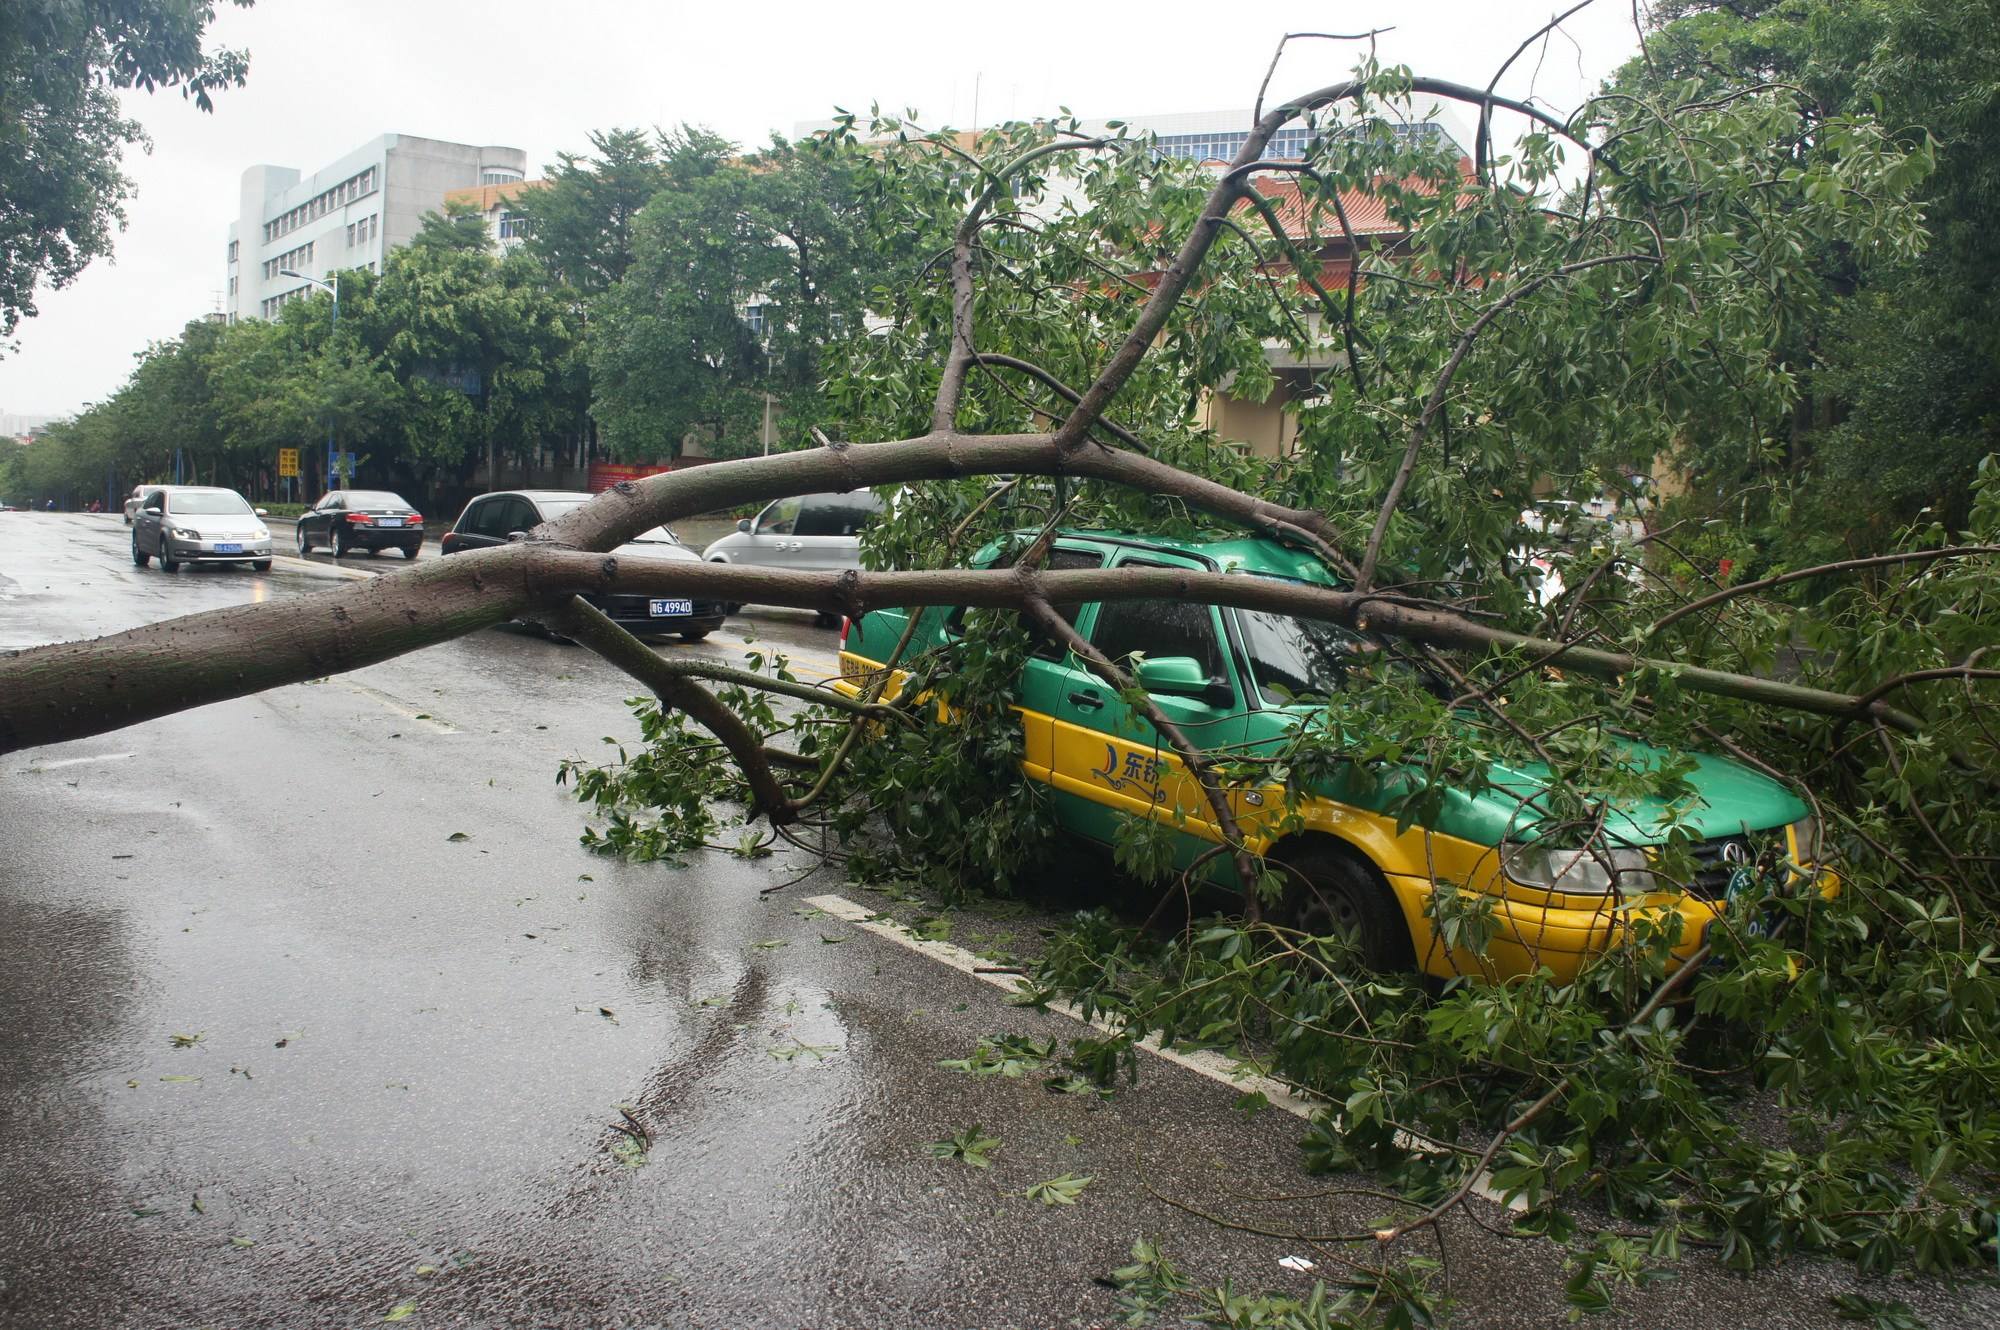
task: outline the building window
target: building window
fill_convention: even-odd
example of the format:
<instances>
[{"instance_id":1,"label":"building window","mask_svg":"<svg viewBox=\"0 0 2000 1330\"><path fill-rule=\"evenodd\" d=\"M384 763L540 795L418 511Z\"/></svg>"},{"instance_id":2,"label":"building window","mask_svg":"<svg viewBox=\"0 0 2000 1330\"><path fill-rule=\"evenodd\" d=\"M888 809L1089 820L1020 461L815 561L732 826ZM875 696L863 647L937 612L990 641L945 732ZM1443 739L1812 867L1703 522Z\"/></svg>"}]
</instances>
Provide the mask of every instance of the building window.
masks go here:
<instances>
[{"instance_id":1,"label":"building window","mask_svg":"<svg viewBox=\"0 0 2000 1330\"><path fill-rule=\"evenodd\" d=\"M234 301L238 293L239 283L238 277L231 275L228 280L228 294L231 301Z\"/></svg>"},{"instance_id":2,"label":"building window","mask_svg":"<svg viewBox=\"0 0 2000 1330\"><path fill-rule=\"evenodd\" d=\"M267 243L354 200L373 192L376 178L375 168L370 167L265 224L264 235Z\"/></svg>"},{"instance_id":3,"label":"building window","mask_svg":"<svg viewBox=\"0 0 2000 1330\"><path fill-rule=\"evenodd\" d=\"M239 250L238 245L239 242L235 240L230 240L227 246L227 262L232 264L237 262Z\"/></svg>"},{"instance_id":4,"label":"building window","mask_svg":"<svg viewBox=\"0 0 2000 1330\"><path fill-rule=\"evenodd\" d=\"M277 257L266 261L264 265L264 280L269 281L274 280L282 270L289 269L295 270L311 266L315 256L315 242L309 242Z\"/></svg>"},{"instance_id":5,"label":"building window","mask_svg":"<svg viewBox=\"0 0 2000 1330\"><path fill-rule=\"evenodd\" d=\"M516 182L522 179L521 173L505 168L488 168L483 170L480 181L481 185L496 185Z\"/></svg>"},{"instance_id":6,"label":"building window","mask_svg":"<svg viewBox=\"0 0 2000 1330\"><path fill-rule=\"evenodd\" d=\"M1212 131L1156 136L1154 150L1159 157L1193 161L1227 161L1233 159L1247 140L1247 131ZM1264 160L1296 160L1304 158L1315 132L1303 126L1290 126L1272 135L1263 154ZM1392 132L1406 143L1434 143L1443 136L1443 128L1434 122L1394 123Z\"/></svg>"},{"instance_id":7,"label":"building window","mask_svg":"<svg viewBox=\"0 0 2000 1330\"><path fill-rule=\"evenodd\" d=\"M765 334L767 326L766 306L759 304L743 307L743 320L753 336L761 337Z\"/></svg>"},{"instance_id":8,"label":"building window","mask_svg":"<svg viewBox=\"0 0 2000 1330\"><path fill-rule=\"evenodd\" d=\"M502 212L498 226L498 236L504 240L525 237L529 232L530 223L528 218L509 212Z\"/></svg>"}]
</instances>

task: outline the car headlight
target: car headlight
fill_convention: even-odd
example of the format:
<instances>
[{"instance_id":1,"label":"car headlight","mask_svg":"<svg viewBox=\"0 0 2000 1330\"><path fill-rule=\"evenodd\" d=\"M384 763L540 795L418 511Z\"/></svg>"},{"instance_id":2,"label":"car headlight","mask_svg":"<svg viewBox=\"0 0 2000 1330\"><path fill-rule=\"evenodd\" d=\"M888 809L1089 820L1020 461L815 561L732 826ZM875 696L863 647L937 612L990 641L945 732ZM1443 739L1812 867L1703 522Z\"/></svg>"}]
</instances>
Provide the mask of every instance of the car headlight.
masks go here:
<instances>
[{"instance_id":1,"label":"car headlight","mask_svg":"<svg viewBox=\"0 0 2000 1330\"><path fill-rule=\"evenodd\" d=\"M1817 818L1810 814L1788 825L1791 852L1796 863L1803 865L1813 865L1821 862L1821 828Z\"/></svg>"},{"instance_id":2,"label":"car headlight","mask_svg":"<svg viewBox=\"0 0 2000 1330\"><path fill-rule=\"evenodd\" d=\"M187 540L198 540L202 538L199 531L191 528L175 527L171 529L171 534L176 538Z\"/></svg>"},{"instance_id":3,"label":"car headlight","mask_svg":"<svg viewBox=\"0 0 2000 1330\"><path fill-rule=\"evenodd\" d=\"M251 538L256 539L266 539L270 538L270 531L266 528L259 527Z\"/></svg>"},{"instance_id":4,"label":"car headlight","mask_svg":"<svg viewBox=\"0 0 2000 1330\"><path fill-rule=\"evenodd\" d=\"M1655 890L1655 882L1647 852L1637 847L1603 846L1565 848L1536 843L1502 842L1501 851L1503 871L1510 881L1532 889L1569 894L1639 893Z\"/></svg>"}]
</instances>

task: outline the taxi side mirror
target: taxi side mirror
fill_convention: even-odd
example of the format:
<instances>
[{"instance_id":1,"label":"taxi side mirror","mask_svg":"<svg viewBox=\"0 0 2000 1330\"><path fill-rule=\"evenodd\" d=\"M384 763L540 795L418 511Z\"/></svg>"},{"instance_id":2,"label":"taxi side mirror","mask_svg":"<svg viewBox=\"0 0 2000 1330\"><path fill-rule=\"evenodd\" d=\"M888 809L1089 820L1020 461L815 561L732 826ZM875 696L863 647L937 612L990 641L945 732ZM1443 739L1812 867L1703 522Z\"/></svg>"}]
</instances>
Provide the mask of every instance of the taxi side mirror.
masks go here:
<instances>
[{"instance_id":1,"label":"taxi side mirror","mask_svg":"<svg viewBox=\"0 0 2000 1330\"><path fill-rule=\"evenodd\" d=\"M1140 662L1134 676L1136 683L1150 693L1194 698L1215 706L1227 705L1232 698L1226 681L1211 678L1200 662L1193 657L1172 656L1145 659Z\"/></svg>"}]
</instances>

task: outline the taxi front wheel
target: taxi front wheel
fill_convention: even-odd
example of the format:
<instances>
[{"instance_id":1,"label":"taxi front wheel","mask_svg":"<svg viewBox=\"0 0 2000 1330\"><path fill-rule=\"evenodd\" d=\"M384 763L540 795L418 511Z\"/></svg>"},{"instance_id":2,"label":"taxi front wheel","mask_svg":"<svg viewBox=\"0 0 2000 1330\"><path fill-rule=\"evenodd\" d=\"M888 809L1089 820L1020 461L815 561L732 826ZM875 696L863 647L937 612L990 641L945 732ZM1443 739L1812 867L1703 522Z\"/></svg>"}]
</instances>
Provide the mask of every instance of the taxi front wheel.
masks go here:
<instances>
[{"instance_id":1,"label":"taxi front wheel","mask_svg":"<svg viewBox=\"0 0 2000 1330\"><path fill-rule=\"evenodd\" d=\"M1328 844L1308 842L1283 848L1273 855L1287 880L1284 894L1274 913L1276 923L1316 937L1339 937L1352 946L1363 965L1378 973L1408 972L1415 968L1414 955L1402 913L1390 889L1375 870L1351 852Z\"/></svg>"}]
</instances>

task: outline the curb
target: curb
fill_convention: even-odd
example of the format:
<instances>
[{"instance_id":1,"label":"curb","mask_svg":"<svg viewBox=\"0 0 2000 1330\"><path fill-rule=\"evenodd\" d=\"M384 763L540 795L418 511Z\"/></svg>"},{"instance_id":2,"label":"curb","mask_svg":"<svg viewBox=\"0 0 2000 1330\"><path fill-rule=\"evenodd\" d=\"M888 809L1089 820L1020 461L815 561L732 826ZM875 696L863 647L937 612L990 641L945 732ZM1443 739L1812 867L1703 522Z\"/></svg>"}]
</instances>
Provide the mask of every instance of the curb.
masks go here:
<instances>
[{"instance_id":1,"label":"curb","mask_svg":"<svg viewBox=\"0 0 2000 1330\"><path fill-rule=\"evenodd\" d=\"M303 571L311 575L352 580L372 580L376 575L356 569L302 559L289 555L280 555L273 552L274 567L282 565L289 570Z\"/></svg>"}]
</instances>

